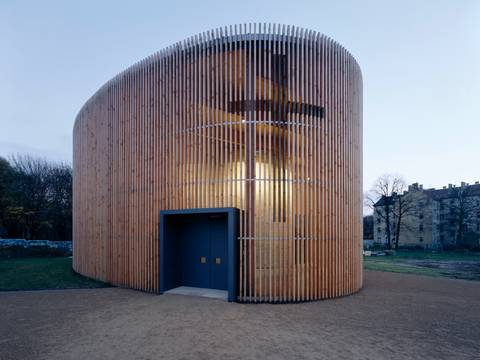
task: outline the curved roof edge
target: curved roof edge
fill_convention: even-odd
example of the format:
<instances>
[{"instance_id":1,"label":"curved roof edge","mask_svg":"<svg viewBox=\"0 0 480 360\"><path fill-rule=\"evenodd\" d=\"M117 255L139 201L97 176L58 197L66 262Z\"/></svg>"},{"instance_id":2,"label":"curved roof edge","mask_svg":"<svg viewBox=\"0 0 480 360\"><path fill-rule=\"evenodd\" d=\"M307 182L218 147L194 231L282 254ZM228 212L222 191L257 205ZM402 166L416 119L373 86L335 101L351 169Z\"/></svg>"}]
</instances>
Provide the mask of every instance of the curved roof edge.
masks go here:
<instances>
[{"instance_id":1,"label":"curved roof edge","mask_svg":"<svg viewBox=\"0 0 480 360\"><path fill-rule=\"evenodd\" d=\"M196 34L166 47L136 62L120 72L105 83L84 103L77 114L74 123L75 128L78 116L89 104L92 100L113 82L120 77L138 68L149 64L153 61L167 56L177 50L185 50L193 47L205 45L220 40L219 44L223 42L230 43L238 41L267 40L274 40L274 37L282 41L289 39L299 39L308 41L320 39L324 39L329 42L333 43L347 53L354 61L358 69L361 79L363 80L361 69L355 57L342 45L332 38L317 31L297 26L273 23L245 23L223 26Z\"/></svg>"}]
</instances>

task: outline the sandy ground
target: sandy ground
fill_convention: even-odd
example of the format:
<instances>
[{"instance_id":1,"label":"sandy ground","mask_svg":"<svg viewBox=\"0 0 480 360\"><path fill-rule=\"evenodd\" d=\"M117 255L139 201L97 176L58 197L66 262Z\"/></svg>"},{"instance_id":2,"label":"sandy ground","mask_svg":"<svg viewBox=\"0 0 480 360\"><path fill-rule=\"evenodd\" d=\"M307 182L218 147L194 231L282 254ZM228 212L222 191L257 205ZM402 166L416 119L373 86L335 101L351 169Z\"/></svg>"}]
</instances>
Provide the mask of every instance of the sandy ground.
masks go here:
<instances>
[{"instance_id":1,"label":"sandy ground","mask_svg":"<svg viewBox=\"0 0 480 360\"><path fill-rule=\"evenodd\" d=\"M377 272L365 272L365 288L357 294L339 299L299 304L277 305L253 305L233 304L215 300L174 295L157 296L135 291L115 288L94 289L11 292L0 293L0 359L255 359L480 359L480 282Z\"/></svg>"}]
</instances>

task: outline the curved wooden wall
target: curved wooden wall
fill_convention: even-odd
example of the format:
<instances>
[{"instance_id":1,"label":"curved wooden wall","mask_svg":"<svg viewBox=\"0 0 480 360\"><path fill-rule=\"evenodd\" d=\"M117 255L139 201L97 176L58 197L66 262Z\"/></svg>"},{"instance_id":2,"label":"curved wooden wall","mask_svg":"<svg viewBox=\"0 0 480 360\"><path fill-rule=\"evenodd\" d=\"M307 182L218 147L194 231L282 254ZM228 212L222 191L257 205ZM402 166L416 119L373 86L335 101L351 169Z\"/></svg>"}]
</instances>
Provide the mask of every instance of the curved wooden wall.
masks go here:
<instances>
[{"instance_id":1,"label":"curved wooden wall","mask_svg":"<svg viewBox=\"0 0 480 360\"><path fill-rule=\"evenodd\" d=\"M362 284L362 81L360 69L353 57L340 45L316 32L288 26L252 24L219 29L201 34L167 48L129 68L104 85L80 110L74 128L74 269L84 275L118 285L155 292L159 290L159 263L158 234L159 210L166 209L221 207L241 208L239 301L300 301L342 296L360 289Z\"/></svg>"}]
</instances>

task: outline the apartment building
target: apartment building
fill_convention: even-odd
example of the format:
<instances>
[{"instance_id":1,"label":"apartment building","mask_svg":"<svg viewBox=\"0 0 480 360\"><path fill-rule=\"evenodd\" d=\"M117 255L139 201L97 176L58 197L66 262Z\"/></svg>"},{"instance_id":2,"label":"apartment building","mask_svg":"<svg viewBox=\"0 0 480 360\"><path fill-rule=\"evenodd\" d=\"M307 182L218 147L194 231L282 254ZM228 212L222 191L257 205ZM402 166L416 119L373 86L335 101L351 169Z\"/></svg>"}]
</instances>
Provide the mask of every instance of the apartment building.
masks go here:
<instances>
[{"instance_id":1,"label":"apartment building","mask_svg":"<svg viewBox=\"0 0 480 360\"><path fill-rule=\"evenodd\" d=\"M390 196L381 198L374 204L374 242L387 245L390 232L390 246L394 247L398 236L398 247L441 248L474 248L480 246L480 183L470 184L462 182L460 186L450 184L440 189L424 189L422 185L417 183L411 184L403 194L394 193Z\"/></svg>"}]
</instances>

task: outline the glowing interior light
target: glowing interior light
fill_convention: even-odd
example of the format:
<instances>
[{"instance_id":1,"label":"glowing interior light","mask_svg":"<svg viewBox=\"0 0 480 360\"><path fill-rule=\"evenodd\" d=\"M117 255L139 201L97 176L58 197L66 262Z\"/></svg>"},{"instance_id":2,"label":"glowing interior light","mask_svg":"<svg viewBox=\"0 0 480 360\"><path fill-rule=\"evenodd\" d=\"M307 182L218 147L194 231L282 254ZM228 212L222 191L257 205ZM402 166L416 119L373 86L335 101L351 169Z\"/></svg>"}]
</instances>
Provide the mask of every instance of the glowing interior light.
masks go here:
<instances>
[{"instance_id":1,"label":"glowing interior light","mask_svg":"<svg viewBox=\"0 0 480 360\"><path fill-rule=\"evenodd\" d=\"M267 163L260 161L255 161L255 199L255 206L262 211L265 209L271 209L273 198L277 199L276 206L279 206L280 197L282 206L287 209L291 208L293 191L291 183L292 175L290 168L283 171L275 171L274 167ZM234 178L243 179L247 178L247 171L245 161L236 162L236 169L234 174ZM244 209L245 193L245 189L238 188L236 196L237 207ZM279 173L283 173L282 178L278 179ZM269 210L270 215L273 210Z\"/></svg>"}]
</instances>

